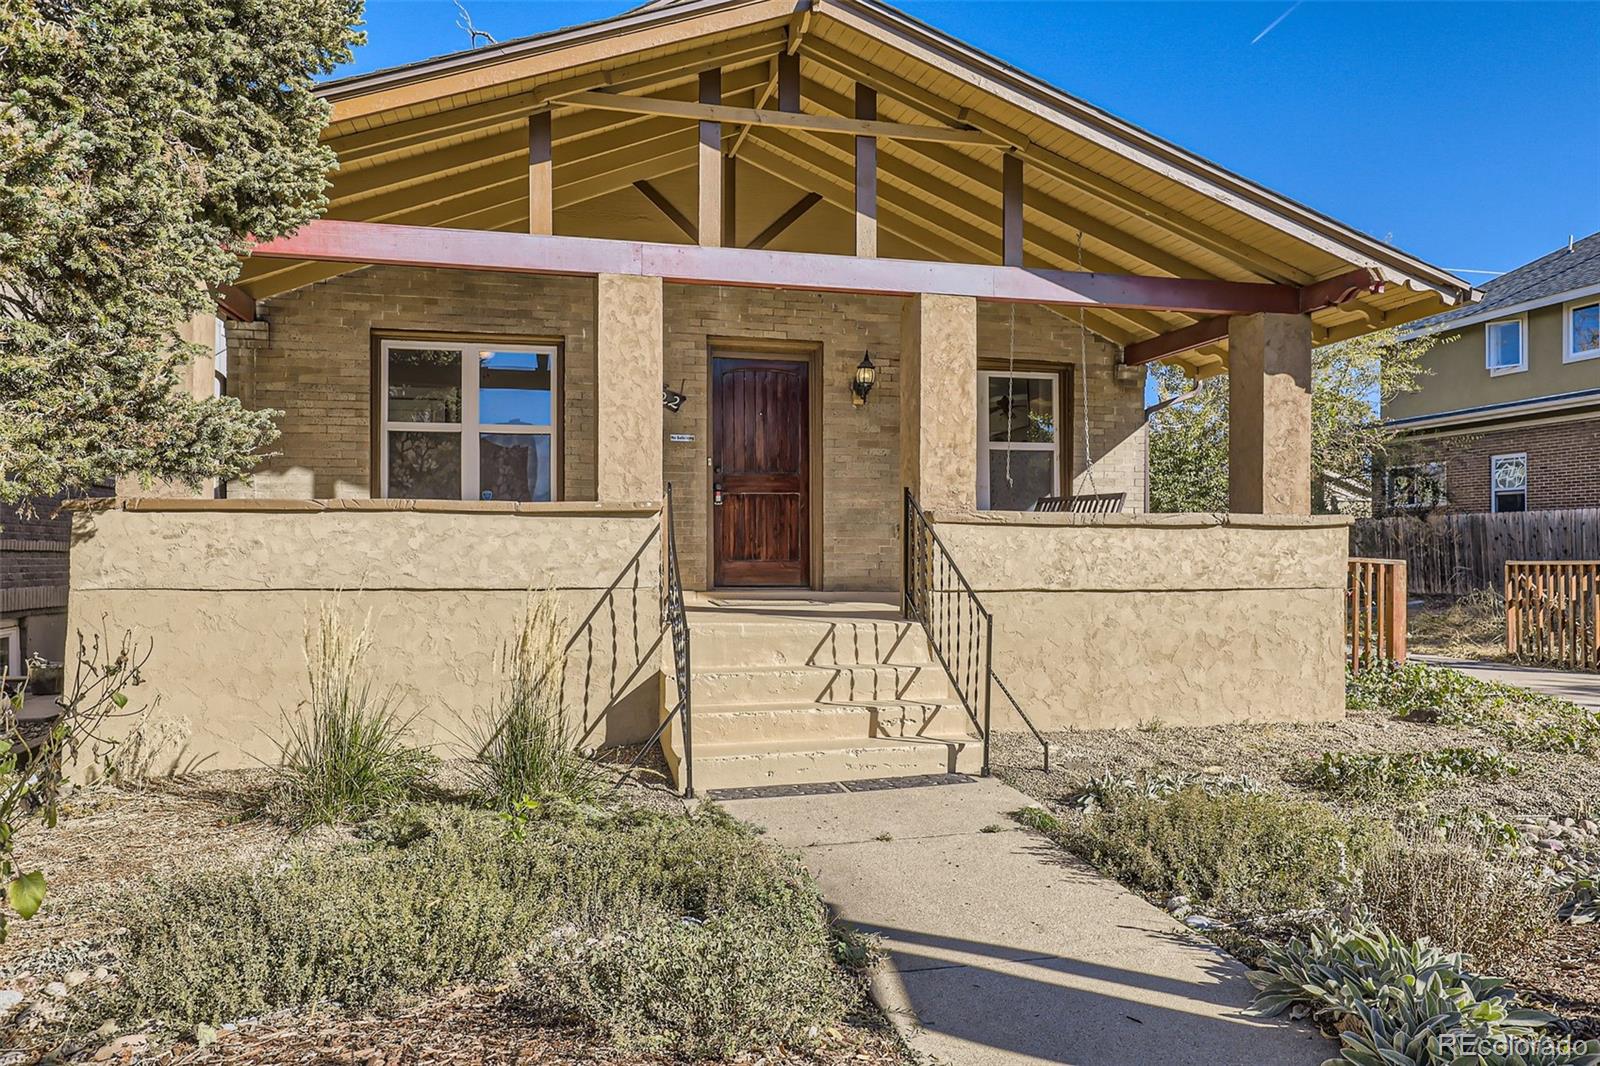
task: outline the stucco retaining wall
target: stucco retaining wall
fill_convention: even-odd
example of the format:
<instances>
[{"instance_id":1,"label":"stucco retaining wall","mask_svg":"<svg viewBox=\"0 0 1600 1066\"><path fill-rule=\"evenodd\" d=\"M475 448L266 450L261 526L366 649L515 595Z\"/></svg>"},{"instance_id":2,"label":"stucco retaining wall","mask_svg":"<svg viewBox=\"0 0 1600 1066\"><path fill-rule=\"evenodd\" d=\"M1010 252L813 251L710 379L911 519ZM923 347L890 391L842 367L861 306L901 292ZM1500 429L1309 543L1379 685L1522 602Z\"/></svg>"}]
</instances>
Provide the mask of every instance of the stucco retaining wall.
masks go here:
<instances>
[{"instance_id":1,"label":"stucco retaining wall","mask_svg":"<svg viewBox=\"0 0 1600 1066\"><path fill-rule=\"evenodd\" d=\"M1040 728L1128 728L1150 721L1193 726L1245 721L1316 721L1337 719L1343 712L1343 609L1349 519L1341 516L936 514L930 517L964 573L995 618L995 668ZM1004 702L995 702L996 728L1019 728Z\"/></svg>"},{"instance_id":2,"label":"stucco retaining wall","mask_svg":"<svg viewBox=\"0 0 1600 1066\"><path fill-rule=\"evenodd\" d=\"M447 755L471 739L473 718L494 696L493 656L513 635L531 589L553 588L576 642L569 657L564 696L570 713L594 727L591 743L628 743L647 737L659 715L659 539L654 509L588 504L435 504L405 501L151 501L125 501L75 514L68 627L73 631L118 633L127 628L154 644L139 702L159 696L162 716L187 720L192 731L188 755L213 769L276 761L286 715L295 713L306 691L304 636L321 603L337 597L351 620L370 624L376 684L394 689L419 741Z\"/></svg>"}]
</instances>

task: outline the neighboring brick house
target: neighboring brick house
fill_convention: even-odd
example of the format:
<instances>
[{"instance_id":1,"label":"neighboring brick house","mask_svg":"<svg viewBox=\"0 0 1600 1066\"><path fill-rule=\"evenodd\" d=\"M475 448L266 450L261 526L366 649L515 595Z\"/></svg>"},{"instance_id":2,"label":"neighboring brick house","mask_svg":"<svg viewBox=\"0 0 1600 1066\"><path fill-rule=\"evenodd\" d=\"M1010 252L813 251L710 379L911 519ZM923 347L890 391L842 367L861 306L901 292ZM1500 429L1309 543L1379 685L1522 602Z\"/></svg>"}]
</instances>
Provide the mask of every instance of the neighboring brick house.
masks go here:
<instances>
[{"instance_id":1,"label":"neighboring brick house","mask_svg":"<svg viewBox=\"0 0 1600 1066\"><path fill-rule=\"evenodd\" d=\"M34 501L29 508L0 504L0 675L21 676L28 657L36 656L59 662L64 652L69 569L70 517L58 508L59 499Z\"/></svg>"},{"instance_id":2,"label":"neighboring brick house","mask_svg":"<svg viewBox=\"0 0 1600 1066\"><path fill-rule=\"evenodd\" d=\"M1600 507L1600 232L1570 243L1483 286L1483 302L1418 321L1410 332L1445 337L1423 360L1430 373L1419 391L1394 399L1383 412L1388 423L1402 431L1383 477L1383 498L1387 511L1483 512Z\"/></svg>"}]
</instances>

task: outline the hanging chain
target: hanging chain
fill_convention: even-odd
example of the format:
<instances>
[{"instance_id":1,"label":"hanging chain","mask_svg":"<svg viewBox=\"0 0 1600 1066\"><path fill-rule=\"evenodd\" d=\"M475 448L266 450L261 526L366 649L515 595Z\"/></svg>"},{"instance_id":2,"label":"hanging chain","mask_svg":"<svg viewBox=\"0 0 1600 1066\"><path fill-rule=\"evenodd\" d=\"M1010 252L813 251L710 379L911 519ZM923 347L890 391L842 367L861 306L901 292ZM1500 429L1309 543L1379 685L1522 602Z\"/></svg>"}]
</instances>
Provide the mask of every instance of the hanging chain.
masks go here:
<instances>
[{"instance_id":1,"label":"hanging chain","mask_svg":"<svg viewBox=\"0 0 1600 1066\"><path fill-rule=\"evenodd\" d=\"M1087 358L1085 309L1080 303L1078 310L1079 365L1082 377L1081 402L1086 482L1091 493L1098 494L1093 471L1094 459L1090 444L1089 391L1089 370ZM1080 228L1077 234L1077 265L1080 272L1084 272L1083 247L1083 233Z\"/></svg>"},{"instance_id":2,"label":"hanging chain","mask_svg":"<svg viewBox=\"0 0 1600 1066\"><path fill-rule=\"evenodd\" d=\"M1008 488L1015 489L1012 471L1012 437L1014 418L1015 376L1015 330L1016 306L1013 302L1010 307L1008 374L1004 404L1004 412L1006 419L1006 450L1005 475Z\"/></svg>"}]
</instances>

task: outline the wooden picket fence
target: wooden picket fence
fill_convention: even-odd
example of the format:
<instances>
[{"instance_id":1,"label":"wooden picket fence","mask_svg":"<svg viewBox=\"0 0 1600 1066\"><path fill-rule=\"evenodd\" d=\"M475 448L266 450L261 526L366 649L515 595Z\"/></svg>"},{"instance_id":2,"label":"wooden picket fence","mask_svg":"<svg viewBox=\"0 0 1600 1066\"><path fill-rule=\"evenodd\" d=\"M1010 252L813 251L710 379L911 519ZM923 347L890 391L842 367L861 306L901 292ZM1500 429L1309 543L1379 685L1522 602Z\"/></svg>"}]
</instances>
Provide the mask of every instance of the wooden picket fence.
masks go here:
<instances>
[{"instance_id":1,"label":"wooden picket fence","mask_svg":"<svg viewBox=\"0 0 1600 1066\"><path fill-rule=\"evenodd\" d=\"M1407 566L1405 560L1351 557L1349 561L1346 594L1346 632L1350 669L1356 672L1382 662L1404 662L1407 654L1406 642Z\"/></svg>"},{"instance_id":2,"label":"wooden picket fence","mask_svg":"<svg viewBox=\"0 0 1600 1066\"><path fill-rule=\"evenodd\" d=\"M1507 562L1534 560L1576 560L1600 558L1600 508L1515 512L1358 518L1351 531L1351 556L1406 559L1409 570L1409 590L1412 595L1462 595L1478 589L1499 588Z\"/></svg>"},{"instance_id":3,"label":"wooden picket fence","mask_svg":"<svg viewBox=\"0 0 1600 1066\"><path fill-rule=\"evenodd\" d=\"M1579 669L1600 670L1600 578L1600 561L1543 562L1527 561L1507 561L1504 572L1508 653L1520 659L1554 663Z\"/></svg>"}]
</instances>

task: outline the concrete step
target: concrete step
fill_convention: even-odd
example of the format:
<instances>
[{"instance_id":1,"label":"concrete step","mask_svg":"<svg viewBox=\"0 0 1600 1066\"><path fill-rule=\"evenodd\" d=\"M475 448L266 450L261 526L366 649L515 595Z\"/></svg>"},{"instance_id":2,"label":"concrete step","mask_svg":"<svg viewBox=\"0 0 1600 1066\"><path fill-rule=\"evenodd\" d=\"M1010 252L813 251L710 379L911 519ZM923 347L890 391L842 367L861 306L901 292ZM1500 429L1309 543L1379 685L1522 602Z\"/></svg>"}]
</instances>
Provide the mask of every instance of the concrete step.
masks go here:
<instances>
[{"instance_id":1,"label":"concrete step","mask_svg":"<svg viewBox=\"0 0 1600 1066\"><path fill-rule=\"evenodd\" d=\"M781 742L811 738L819 741L914 737L957 738L964 736L972 724L959 702L954 700L925 701L819 702L806 705L745 708L695 708L693 724L696 743Z\"/></svg>"},{"instance_id":2,"label":"concrete step","mask_svg":"<svg viewBox=\"0 0 1600 1066\"><path fill-rule=\"evenodd\" d=\"M691 615L692 664L696 670L773 666L886 664L905 665L926 665L933 661L922 626L905 621L844 618L808 618L788 616L739 617Z\"/></svg>"},{"instance_id":3,"label":"concrete step","mask_svg":"<svg viewBox=\"0 0 1600 1066\"><path fill-rule=\"evenodd\" d=\"M745 709L759 707L803 706L815 703L843 702L864 703L929 700L939 701L951 698L950 683L940 667L933 665L806 666L802 665L700 670L693 671L693 695L696 708Z\"/></svg>"},{"instance_id":4,"label":"concrete step","mask_svg":"<svg viewBox=\"0 0 1600 1066\"><path fill-rule=\"evenodd\" d=\"M981 742L974 738L949 740L921 739L844 741L822 744L813 741L695 744L693 770L696 789L705 789L817 783L952 772L977 773L981 767Z\"/></svg>"}]
</instances>

